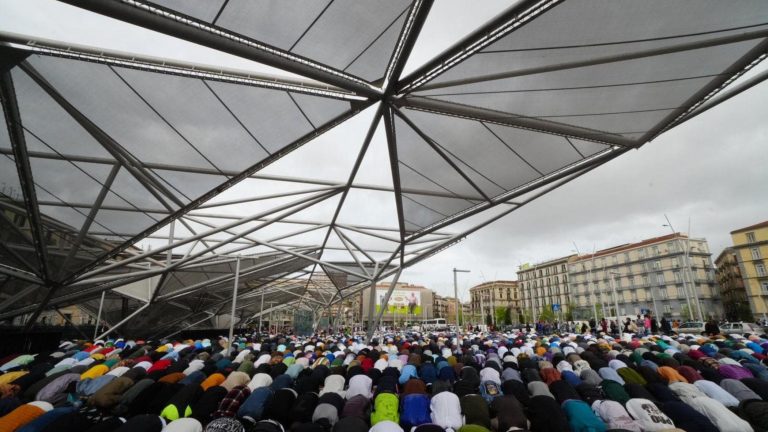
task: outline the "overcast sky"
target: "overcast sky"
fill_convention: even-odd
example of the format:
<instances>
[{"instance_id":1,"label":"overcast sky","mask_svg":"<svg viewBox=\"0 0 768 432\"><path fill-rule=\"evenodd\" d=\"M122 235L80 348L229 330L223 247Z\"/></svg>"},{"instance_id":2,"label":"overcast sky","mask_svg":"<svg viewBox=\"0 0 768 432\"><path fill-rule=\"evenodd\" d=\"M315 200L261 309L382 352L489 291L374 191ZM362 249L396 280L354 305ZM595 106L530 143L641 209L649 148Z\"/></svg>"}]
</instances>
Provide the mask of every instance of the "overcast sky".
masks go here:
<instances>
[{"instance_id":1,"label":"overcast sky","mask_svg":"<svg viewBox=\"0 0 768 432\"><path fill-rule=\"evenodd\" d=\"M714 257L730 243L729 231L768 219L768 84L764 83L741 95L557 190L473 235L461 243L406 271L400 281L422 284L443 294L453 293L451 269L455 266L472 271L459 276L461 296L465 299L468 287L487 280L515 278L519 263L531 263L570 254L576 245L583 252L609 247L669 233L664 217L666 212L677 230L685 232L690 217L692 236L707 238ZM202 63L221 64L232 68L249 69L284 75L280 72L234 57L98 16L50 0L0 1L0 30L148 55ZM441 0L435 4L407 68L412 70L508 6L508 2L493 1L469 2ZM364 130L363 118L359 129L351 134ZM386 175L388 169L371 175ZM315 158L306 163L318 163Z\"/></svg>"}]
</instances>

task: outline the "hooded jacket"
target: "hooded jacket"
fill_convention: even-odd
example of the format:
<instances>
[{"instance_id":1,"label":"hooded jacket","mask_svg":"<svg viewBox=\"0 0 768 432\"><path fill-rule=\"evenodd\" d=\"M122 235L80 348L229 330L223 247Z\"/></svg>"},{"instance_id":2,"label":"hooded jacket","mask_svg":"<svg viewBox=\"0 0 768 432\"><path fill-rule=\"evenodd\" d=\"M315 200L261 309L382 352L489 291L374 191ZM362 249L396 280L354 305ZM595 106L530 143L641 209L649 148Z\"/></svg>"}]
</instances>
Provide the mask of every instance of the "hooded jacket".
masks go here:
<instances>
[{"instance_id":1,"label":"hooded jacket","mask_svg":"<svg viewBox=\"0 0 768 432\"><path fill-rule=\"evenodd\" d=\"M528 421L525 415L523 406L514 396L508 395L504 395L494 399L490 406L490 414L492 418L491 422L495 429L499 431L507 431L511 428L527 429L528 425Z\"/></svg>"},{"instance_id":2,"label":"hooded jacket","mask_svg":"<svg viewBox=\"0 0 768 432\"><path fill-rule=\"evenodd\" d=\"M240 406L237 412L237 416L239 417L248 419L254 422L260 420L262 417L264 409L271 400L274 394L273 390L269 387L257 387L250 395Z\"/></svg>"},{"instance_id":3,"label":"hooded jacket","mask_svg":"<svg viewBox=\"0 0 768 432\"><path fill-rule=\"evenodd\" d=\"M740 381L732 379L723 379L719 384L722 388L738 399L741 402L748 400L761 400L760 396Z\"/></svg>"},{"instance_id":4,"label":"hooded jacket","mask_svg":"<svg viewBox=\"0 0 768 432\"><path fill-rule=\"evenodd\" d=\"M432 423L436 424L444 428L452 428L457 431L462 425L463 421L461 414L461 405L458 396L449 392L442 392L433 396L430 402L430 407Z\"/></svg>"},{"instance_id":5,"label":"hooded jacket","mask_svg":"<svg viewBox=\"0 0 768 432\"><path fill-rule=\"evenodd\" d=\"M698 390L694 385L681 383L674 383L669 386L680 398L684 402L700 413L707 417L716 427L722 431L737 432L754 432L749 423L738 417L721 403L707 396Z\"/></svg>"},{"instance_id":6,"label":"hooded jacket","mask_svg":"<svg viewBox=\"0 0 768 432\"><path fill-rule=\"evenodd\" d=\"M372 384L371 378L365 375L356 375L350 379L349 383L349 387L346 392L346 398L350 399L355 396L362 395L370 399L372 396L371 390Z\"/></svg>"},{"instance_id":7,"label":"hooded jacket","mask_svg":"<svg viewBox=\"0 0 768 432\"><path fill-rule=\"evenodd\" d=\"M123 394L134 385L134 381L130 377L120 376L104 386L95 393L89 400L89 404L96 407L104 409L110 409L118 404Z\"/></svg>"},{"instance_id":8,"label":"hooded jacket","mask_svg":"<svg viewBox=\"0 0 768 432\"><path fill-rule=\"evenodd\" d=\"M71 373L62 375L53 380L40 390L35 396L35 400L50 402L52 405L56 405L66 399L67 396L65 392L68 386L73 382L77 382L81 379L78 374Z\"/></svg>"},{"instance_id":9,"label":"hooded jacket","mask_svg":"<svg viewBox=\"0 0 768 432\"><path fill-rule=\"evenodd\" d=\"M599 400L593 402L591 407L593 411L602 421L606 423L609 429L617 429L638 432L643 432L642 428L619 402L608 400Z\"/></svg>"},{"instance_id":10,"label":"hooded jacket","mask_svg":"<svg viewBox=\"0 0 768 432\"><path fill-rule=\"evenodd\" d=\"M568 419L568 423L572 432L602 432L606 431L606 425L592 410L588 404L580 400L568 400L562 404L562 408Z\"/></svg>"},{"instance_id":11,"label":"hooded jacket","mask_svg":"<svg viewBox=\"0 0 768 432\"><path fill-rule=\"evenodd\" d=\"M737 407L739 404L739 400L718 385L713 382L705 380L697 380L694 384L701 392L723 404L727 407Z\"/></svg>"},{"instance_id":12,"label":"hooded jacket","mask_svg":"<svg viewBox=\"0 0 768 432\"><path fill-rule=\"evenodd\" d=\"M373 411L371 414L371 424L372 426L380 422L389 420L395 423L399 423L399 401L397 395L389 393L380 393L375 397Z\"/></svg>"},{"instance_id":13,"label":"hooded jacket","mask_svg":"<svg viewBox=\"0 0 768 432\"><path fill-rule=\"evenodd\" d=\"M528 418L531 424L530 431L569 431L569 425L564 413L558 404L553 398L546 396L534 396L530 398L528 406Z\"/></svg>"},{"instance_id":14,"label":"hooded jacket","mask_svg":"<svg viewBox=\"0 0 768 432\"><path fill-rule=\"evenodd\" d=\"M148 377L137 382L120 396L119 402L113 410L113 413L120 416L127 414L132 403L140 394L156 382Z\"/></svg>"}]
</instances>

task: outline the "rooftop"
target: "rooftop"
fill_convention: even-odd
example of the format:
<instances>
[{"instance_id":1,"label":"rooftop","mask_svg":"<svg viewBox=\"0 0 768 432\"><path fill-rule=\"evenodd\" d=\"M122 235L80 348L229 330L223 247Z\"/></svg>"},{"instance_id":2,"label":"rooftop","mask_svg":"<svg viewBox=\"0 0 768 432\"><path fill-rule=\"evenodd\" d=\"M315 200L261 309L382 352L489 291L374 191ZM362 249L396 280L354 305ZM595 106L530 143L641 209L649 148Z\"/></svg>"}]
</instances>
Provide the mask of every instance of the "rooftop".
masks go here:
<instances>
[{"instance_id":1,"label":"rooftop","mask_svg":"<svg viewBox=\"0 0 768 432\"><path fill-rule=\"evenodd\" d=\"M768 221L764 221L759 223L732 231L731 230L731 234L739 233L741 232L753 230L763 228L767 228L768 226Z\"/></svg>"}]
</instances>

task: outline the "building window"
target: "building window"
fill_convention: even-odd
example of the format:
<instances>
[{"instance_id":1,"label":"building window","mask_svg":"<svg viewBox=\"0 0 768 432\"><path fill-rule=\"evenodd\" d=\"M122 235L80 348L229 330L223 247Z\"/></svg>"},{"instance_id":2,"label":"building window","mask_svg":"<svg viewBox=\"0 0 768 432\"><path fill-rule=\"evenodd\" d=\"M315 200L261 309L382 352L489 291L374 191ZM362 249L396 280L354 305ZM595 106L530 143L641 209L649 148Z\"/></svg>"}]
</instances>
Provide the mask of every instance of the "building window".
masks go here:
<instances>
[{"instance_id":1,"label":"building window","mask_svg":"<svg viewBox=\"0 0 768 432\"><path fill-rule=\"evenodd\" d=\"M668 293L666 289L667 288L661 288L660 290L659 288L660 298L663 299L667 299L668 297Z\"/></svg>"},{"instance_id":2,"label":"building window","mask_svg":"<svg viewBox=\"0 0 768 432\"><path fill-rule=\"evenodd\" d=\"M757 274L759 277L763 277L767 275L766 272L765 265L761 262L757 263L755 263L755 267Z\"/></svg>"},{"instance_id":3,"label":"building window","mask_svg":"<svg viewBox=\"0 0 768 432\"><path fill-rule=\"evenodd\" d=\"M658 246L654 246L653 245L652 250L654 256L658 256L660 255Z\"/></svg>"},{"instance_id":4,"label":"building window","mask_svg":"<svg viewBox=\"0 0 768 432\"><path fill-rule=\"evenodd\" d=\"M629 253L624 253L624 260L625 262L629 262L630 261L630 257Z\"/></svg>"},{"instance_id":5,"label":"building window","mask_svg":"<svg viewBox=\"0 0 768 432\"><path fill-rule=\"evenodd\" d=\"M753 243L756 241L754 232L749 232L747 233L746 234L746 238L748 243Z\"/></svg>"},{"instance_id":6,"label":"building window","mask_svg":"<svg viewBox=\"0 0 768 432\"><path fill-rule=\"evenodd\" d=\"M761 284L762 294L767 295L768 295L768 281L762 281Z\"/></svg>"},{"instance_id":7,"label":"building window","mask_svg":"<svg viewBox=\"0 0 768 432\"><path fill-rule=\"evenodd\" d=\"M645 249L643 248L639 249L638 250L638 255L640 259L644 259L645 257Z\"/></svg>"},{"instance_id":8,"label":"building window","mask_svg":"<svg viewBox=\"0 0 768 432\"><path fill-rule=\"evenodd\" d=\"M760 249L755 247L756 248L751 248L751 255L753 260L761 259Z\"/></svg>"},{"instance_id":9,"label":"building window","mask_svg":"<svg viewBox=\"0 0 768 432\"><path fill-rule=\"evenodd\" d=\"M674 274L674 278L676 283L681 283L682 281L682 276L680 271L676 271L672 274Z\"/></svg>"},{"instance_id":10,"label":"building window","mask_svg":"<svg viewBox=\"0 0 768 432\"><path fill-rule=\"evenodd\" d=\"M667 304L665 304L663 308L665 314L666 313L671 313L671 305Z\"/></svg>"},{"instance_id":11,"label":"building window","mask_svg":"<svg viewBox=\"0 0 768 432\"><path fill-rule=\"evenodd\" d=\"M615 255L611 258L613 258L613 263L614 265L618 265L618 257L619 256Z\"/></svg>"},{"instance_id":12,"label":"building window","mask_svg":"<svg viewBox=\"0 0 768 432\"><path fill-rule=\"evenodd\" d=\"M663 273L657 273L657 282L660 286L661 285L665 284L665 280L664 275Z\"/></svg>"},{"instance_id":13,"label":"building window","mask_svg":"<svg viewBox=\"0 0 768 432\"><path fill-rule=\"evenodd\" d=\"M661 268L661 262L658 260L653 262L653 268L657 270Z\"/></svg>"}]
</instances>

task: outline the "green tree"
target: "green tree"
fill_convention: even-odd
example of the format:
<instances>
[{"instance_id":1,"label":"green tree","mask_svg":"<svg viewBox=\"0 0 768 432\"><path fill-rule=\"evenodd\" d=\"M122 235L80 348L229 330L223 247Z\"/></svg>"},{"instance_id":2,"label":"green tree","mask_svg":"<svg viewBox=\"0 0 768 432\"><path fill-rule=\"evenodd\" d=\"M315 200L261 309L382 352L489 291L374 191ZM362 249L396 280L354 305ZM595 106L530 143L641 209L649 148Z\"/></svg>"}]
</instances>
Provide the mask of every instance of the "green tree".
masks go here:
<instances>
[{"instance_id":1,"label":"green tree","mask_svg":"<svg viewBox=\"0 0 768 432\"><path fill-rule=\"evenodd\" d=\"M552 304L547 304L549 305L545 305L540 314L538 320L543 321L554 322L556 318L555 314L552 310Z\"/></svg>"},{"instance_id":2,"label":"green tree","mask_svg":"<svg viewBox=\"0 0 768 432\"><path fill-rule=\"evenodd\" d=\"M512 316L512 309L510 308L505 308L504 323L505 325L509 325L513 323L516 319L517 318Z\"/></svg>"},{"instance_id":3,"label":"green tree","mask_svg":"<svg viewBox=\"0 0 768 432\"><path fill-rule=\"evenodd\" d=\"M506 320L507 308L503 307L495 307L495 321L497 325L500 325L507 324Z\"/></svg>"}]
</instances>

